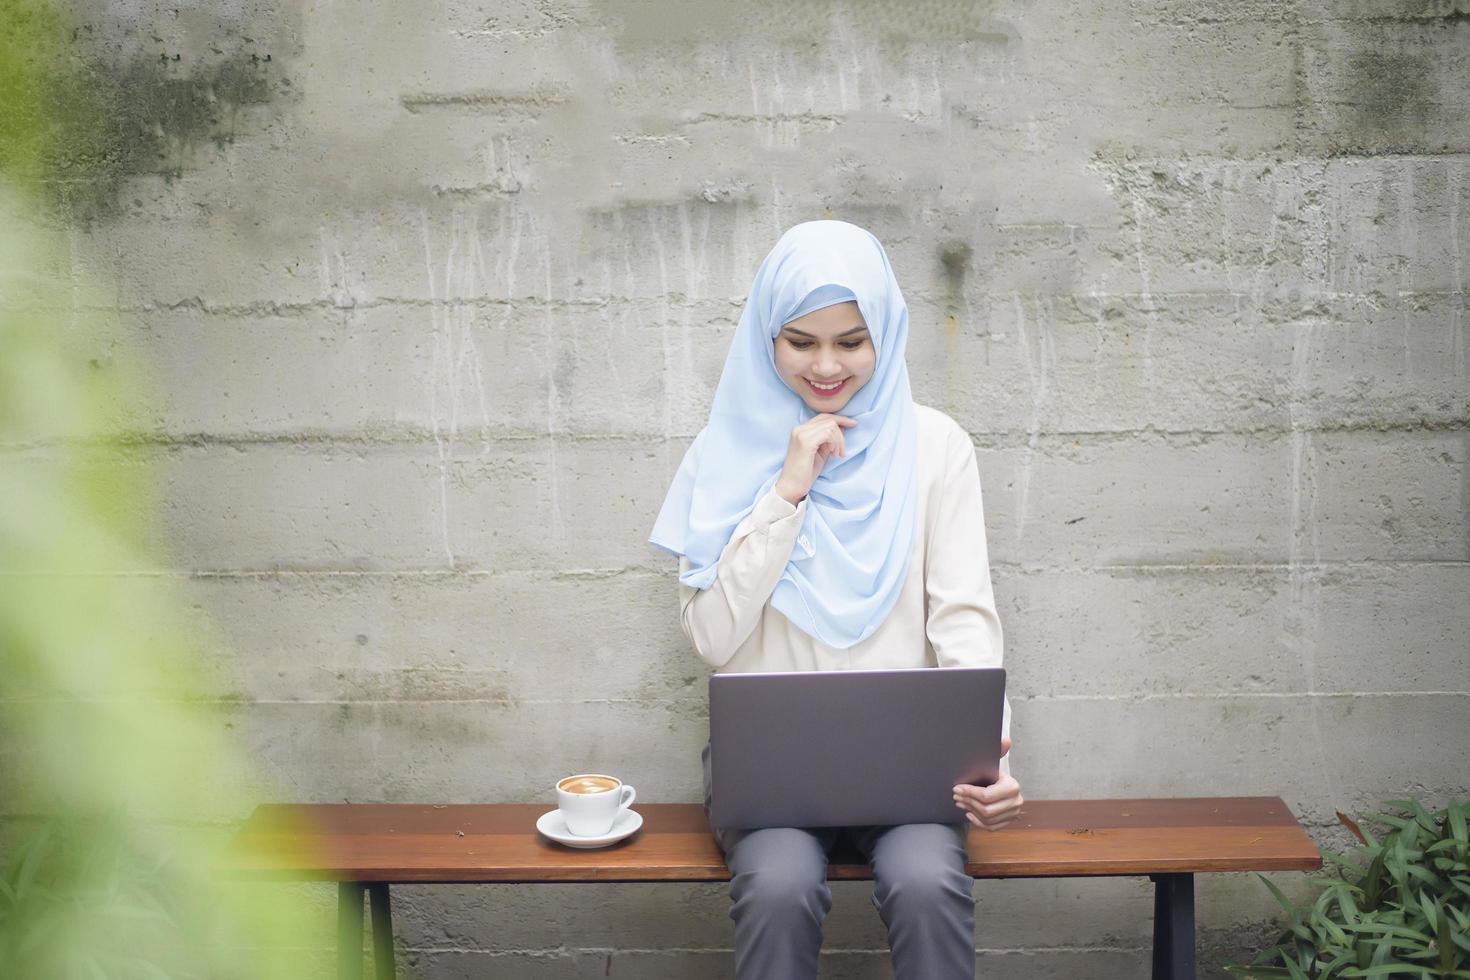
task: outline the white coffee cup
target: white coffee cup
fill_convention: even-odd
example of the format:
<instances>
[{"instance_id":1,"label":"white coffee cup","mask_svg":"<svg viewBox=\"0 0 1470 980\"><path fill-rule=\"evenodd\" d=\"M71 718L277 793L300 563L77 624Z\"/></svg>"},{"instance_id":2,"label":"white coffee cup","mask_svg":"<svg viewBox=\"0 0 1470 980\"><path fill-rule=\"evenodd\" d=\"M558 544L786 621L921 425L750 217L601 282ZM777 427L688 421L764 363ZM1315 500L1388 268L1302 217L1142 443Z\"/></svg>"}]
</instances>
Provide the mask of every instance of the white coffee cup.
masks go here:
<instances>
[{"instance_id":1,"label":"white coffee cup","mask_svg":"<svg viewBox=\"0 0 1470 980\"><path fill-rule=\"evenodd\" d=\"M618 778L602 774L587 773L565 777L557 782L556 790L558 805L570 833L579 836L599 836L609 832L621 811L634 803L636 793L633 786L623 784Z\"/></svg>"}]
</instances>

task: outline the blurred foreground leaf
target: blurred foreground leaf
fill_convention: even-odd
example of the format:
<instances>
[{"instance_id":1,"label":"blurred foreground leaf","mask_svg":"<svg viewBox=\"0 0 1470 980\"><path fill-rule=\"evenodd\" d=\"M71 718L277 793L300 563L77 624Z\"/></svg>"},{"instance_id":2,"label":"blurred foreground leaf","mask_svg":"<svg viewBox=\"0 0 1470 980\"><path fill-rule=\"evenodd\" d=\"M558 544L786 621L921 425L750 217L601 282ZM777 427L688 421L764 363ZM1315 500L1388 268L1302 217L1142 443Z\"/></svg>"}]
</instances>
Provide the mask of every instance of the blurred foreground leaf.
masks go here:
<instances>
[{"instance_id":1,"label":"blurred foreground leaf","mask_svg":"<svg viewBox=\"0 0 1470 980\"><path fill-rule=\"evenodd\" d=\"M288 978L311 975L309 952L331 948L327 902L308 903L299 887L228 884L213 873L230 828L260 800L272 797L211 693L222 689L208 665L221 659L206 624L195 616L161 548L152 473L115 425L119 416L135 417L148 386L96 300L38 193L65 159L68 180L88 166L76 128L90 119L85 85L66 71L68 26L48 5L30 0L0 0L0 686L0 977L54 979L175 977Z\"/></svg>"}]
</instances>

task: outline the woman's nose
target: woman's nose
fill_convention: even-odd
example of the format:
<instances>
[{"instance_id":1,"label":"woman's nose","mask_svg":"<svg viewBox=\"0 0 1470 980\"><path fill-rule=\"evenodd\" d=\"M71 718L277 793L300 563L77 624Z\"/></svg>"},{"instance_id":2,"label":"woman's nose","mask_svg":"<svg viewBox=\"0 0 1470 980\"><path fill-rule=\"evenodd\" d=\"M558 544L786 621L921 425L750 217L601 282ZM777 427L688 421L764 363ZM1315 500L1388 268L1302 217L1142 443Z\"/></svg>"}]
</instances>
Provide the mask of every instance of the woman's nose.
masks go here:
<instances>
[{"instance_id":1,"label":"woman's nose","mask_svg":"<svg viewBox=\"0 0 1470 980\"><path fill-rule=\"evenodd\" d=\"M829 378L838 373L841 367L835 351L818 352L815 372L818 376Z\"/></svg>"}]
</instances>

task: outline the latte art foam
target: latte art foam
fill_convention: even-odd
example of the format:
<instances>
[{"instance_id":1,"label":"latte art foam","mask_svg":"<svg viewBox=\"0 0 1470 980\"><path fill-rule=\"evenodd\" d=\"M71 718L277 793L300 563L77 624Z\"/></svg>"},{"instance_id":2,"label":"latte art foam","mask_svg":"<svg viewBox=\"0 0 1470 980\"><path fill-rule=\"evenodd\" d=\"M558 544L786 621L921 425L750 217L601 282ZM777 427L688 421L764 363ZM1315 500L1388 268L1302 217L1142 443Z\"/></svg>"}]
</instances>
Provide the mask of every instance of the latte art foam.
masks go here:
<instances>
[{"instance_id":1,"label":"latte art foam","mask_svg":"<svg viewBox=\"0 0 1470 980\"><path fill-rule=\"evenodd\" d=\"M611 791L617 789L620 784L615 780L601 776L575 776L569 777L558 784L558 788L570 793L581 794L593 794Z\"/></svg>"}]
</instances>

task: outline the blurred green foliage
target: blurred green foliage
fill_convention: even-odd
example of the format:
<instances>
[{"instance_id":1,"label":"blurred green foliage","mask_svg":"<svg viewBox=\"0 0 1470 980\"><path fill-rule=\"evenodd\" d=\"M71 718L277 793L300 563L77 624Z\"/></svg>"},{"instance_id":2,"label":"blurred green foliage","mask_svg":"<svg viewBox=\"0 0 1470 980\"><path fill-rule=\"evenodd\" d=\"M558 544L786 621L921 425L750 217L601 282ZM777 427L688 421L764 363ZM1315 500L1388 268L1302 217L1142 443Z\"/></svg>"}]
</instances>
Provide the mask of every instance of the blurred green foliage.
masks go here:
<instances>
[{"instance_id":1,"label":"blurred green foliage","mask_svg":"<svg viewBox=\"0 0 1470 980\"><path fill-rule=\"evenodd\" d=\"M98 181L110 182L117 168L111 159L117 140L114 114L105 113L86 66L69 43L73 29L67 17L46 0L0 0L0 171L9 187L46 192L54 202L68 202L79 188L89 194Z\"/></svg>"},{"instance_id":2,"label":"blurred green foliage","mask_svg":"<svg viewBox=\"0 0 1470 980\"><path fill-rule=\"evenodd\" d=\"M331 918L323 887L228 883L214 872L231 829L259 800L271 798L217 700L219 644L190 605L159 544L153 474L114 426L125 406L133 416L149 388L72 257L48 187L91 183L105 167L107 125L70 48L67 20L45 3L0 0L0 686L0 976L17 978L302 977L320 972L310 953L330 948Z\"/></svg>"}]
</instances>

